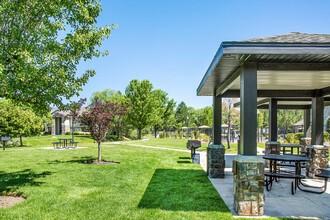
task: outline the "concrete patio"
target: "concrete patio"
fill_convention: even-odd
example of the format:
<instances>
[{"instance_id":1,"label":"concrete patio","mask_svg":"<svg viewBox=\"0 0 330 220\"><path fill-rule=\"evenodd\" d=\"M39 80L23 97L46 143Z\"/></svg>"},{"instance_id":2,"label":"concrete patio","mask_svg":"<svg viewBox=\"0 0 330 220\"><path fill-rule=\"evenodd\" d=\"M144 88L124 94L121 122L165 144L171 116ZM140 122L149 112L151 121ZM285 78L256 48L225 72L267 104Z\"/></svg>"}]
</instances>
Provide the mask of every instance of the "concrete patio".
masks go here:
<instances>
[{"instance_id":1,"label":"concrete patio","mask_svg":"<svg viewBox=\"0 0 330 220\"><path fill-rule=\"evenodd\" d=\"M260 218L273 217L288 218L311 219L330 219L330 192L329 187L326 192L322 194L314 194L301 191L298 188L295 195L291 195L291 179L280 179L279 183L274 183L272 188L269 192L265 190L265 196L266 204L264 207L264 216L246 216L249 218ZM245 217L245 216L238 216L234 209L234 197L232 165L232 162L236 155L225 155L226 164L225 173L225 178L221 179L210 179L213 185L230 210L233 216L238 218ZM199 152L201 155L201 165L206 172L206 152ZM316 185L321 183L319 180L308 180L307 183Z\"/></svg>"}]
</instances>

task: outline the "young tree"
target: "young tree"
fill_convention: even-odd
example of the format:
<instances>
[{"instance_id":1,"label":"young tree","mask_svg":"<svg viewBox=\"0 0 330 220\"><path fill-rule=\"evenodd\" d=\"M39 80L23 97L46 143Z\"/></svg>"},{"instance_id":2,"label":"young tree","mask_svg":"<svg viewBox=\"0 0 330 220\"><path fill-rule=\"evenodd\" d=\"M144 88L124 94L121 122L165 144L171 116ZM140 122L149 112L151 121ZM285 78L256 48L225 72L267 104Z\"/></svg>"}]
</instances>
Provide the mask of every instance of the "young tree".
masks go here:
<instances>
[{"instance_id":1,"label":"young tree","mask_svg":"<svg viewBox=\"0 0 330 220\"><path fill-rule=\"evenodd\" d=\"M27 107L23 108L24 107L17 106L10 102L6 100L1 100L0 109L0 136L19 137L20 139L20 145L23 146L23 137L27 137L37 135L42 131L43 127L42 121L40 117L35 114L31 109Z\"/></svg>"},{"instance_id":2,"label":"young tree","mask_svg":"<svg viewBox=\"0 0 330 220\"><path fill-rule=\"evenodd\" d=\"M77 120L79 117L81 108L85 103L87 99L85 98L81 99L78 102L72 101L68 104L61 107L61 110L67 111L70 113L66 115L68 116L66 117L71 117L71 121L72 125L71 124L72 130L72 142L74 142L74 125Z\"/></svg>"},{"instance_id":3,"label":"young tree","mask_svg":"<svg viewBox=\"0 0 330 220\"><path fill-rule=\"evenodd\" d=\"M109 131L110 130L112 121L116 114L120 114L121 109L119 104L106 101L103 103L98 100L98 97L95 97L93 103L88 107L86 112L83 112L81 116L80 117L81 122L85 123L88 127L91 133L92 138L98 143L98 162L100 163L102 162L101 153L101 142L105 139L107 131Z\"/></svg>"},{"instance_id":4,"label":"young tree","mask_svg":"<svg viewBox=\"0 0 330 220\"><path fill-rule=\"evenodd\" d=\"M238 117L238 113L236 109L234 108L233 108L235 103L238 102L238 99L234 98L224 98L223 101L223 110L224 122L228 124L228 128L227 139L228 149L232 148L231 147L230 141L231 137L231 127L237 119Z\"/></svg>"},{"instance_id":5,"label":"young tree","mask_svg":"<svg viewBox=\"0 0 330 220\"><path fill-rule=\"evenodd\" d=\"M20 1L6 0L1 0L0 6L0 98L11 99L18 103L31 104L34 109L38 111L48 112L51 103L61 107L63 98L69 99L75 95L78 95L84 85L88 82L89 78L95 75L95 70L88 70L80 76L76 76L77 70L77 66L81 60L89 60L95 57L107 55L107 51L102 52L98 49L104 40L111 36L111 30L117 27L114 23L109 26L101 27L96 26L96 20L102 10L99 0L63 0L59 1L49 0L24 0Z\"/></svg>"},{"instance_id":6,"label":"young tree","mask_svg":"<svg viewBox=\"0 0 330 220\"><path fill-rule=\"evenodd\" d=\"M116 135L120 141L123 130L127 129L128 125L127 120L127 116L128 108L132 106L131 105L128 101L125 96L120 93L120 91L116 91L108 89L106 89L100 92L94 92L91 98L92 103L94 99L93 98L98 97L100 102L104 103L107 101L120 104L119 106L120 110L120 114L115 115L115 116L112 122L112 126L116 132Z\"/></svg>"},{"instance_id":7,"label":"young tree","mask_svg":"<svg viewBox=\"0 0 330 220\"><path fill-rule=\"evenodd\" d=\"M157 114L159 111L159 106L154 94L152 90L153 86L148 80L139 81L135 79L130 82L125 91L126 99L127 97L128 102L132 104L128 109L132 112L128 116L129 123L138 129L137 139L141 139L142 129L148 126L153 125L155 121L158 116Z\"/></svg>"}]
</instances>

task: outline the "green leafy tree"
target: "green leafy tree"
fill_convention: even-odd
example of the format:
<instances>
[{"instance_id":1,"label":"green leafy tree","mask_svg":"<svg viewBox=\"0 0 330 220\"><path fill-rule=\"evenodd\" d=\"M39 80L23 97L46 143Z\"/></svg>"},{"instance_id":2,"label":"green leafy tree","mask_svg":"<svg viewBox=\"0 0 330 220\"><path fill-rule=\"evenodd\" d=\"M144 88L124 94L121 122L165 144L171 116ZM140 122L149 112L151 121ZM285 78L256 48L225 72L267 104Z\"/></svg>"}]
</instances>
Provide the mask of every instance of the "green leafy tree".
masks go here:
<instances>
[{"instance_id":1,"label":"green leafy tree","mask_svg":"<svg viewBox=\"0 0 330 220\"><path fill-rule=\"evenodd\" d=\"M52 126L53 122L53 120L52 116L50 112L46 113L48 114L45 114L41 117L42 125L47 128L48 127Z\"/></svg>"},{"instance_id":2,"label":"green leafy tree","mask_svg":"<svg viewBox=\"0 0 330 220\"><path fill-rule=\"evenodd\" d=\"M201 126L204 125L209 126L213 126L213 108L211 106L207 106L201 109L198 109L196 113L197 117L197 126Z\"/></svg>"},{"instance_id":3,"label":"green leafy tree","mask_svg":"<svg viewBox=\"0 0 330 220\"><path fill-rule=\"evenodd\" d=\"M176 104L174 100L175 99L169 99L169 98L167 93L163 91L158 89L153 91L154 98L155 102L155 111L157 111L155 115L153 123L154 125L155 136L156 138L157 130L158 128L162 127L166 129L173 124L174 108Z\"/></svg>"},{"instance_id":4,"label":"green leafy tree","mask_svg":"<svg viewBox=\"0 0 330 220\"><path fill-rule=\"evenodd\" d=\"M61 107L63 98L69 99L75 95L78 95L84 85L88 82L89 78L95 75L95 70L88 70L83 74L76 75L78 62L89 60L95 57L107 55L107 51L102 52L98 49L101 45L103 40L107 39L110 35L112 30L117 26L113 24L103 27L96 26L97 18L102 10L99 0L62 0L58 1L50 0L1 0L0 6L0 98L10 99L18 103L31 104L34 109L38 111L48 112L51 104Z\"/></svg>"},{"instance_id":5,"label":"green leafy tree","mask_svg":"<svg viewBox=\"0 0 330 220\"><path fill-rule=\"evenodd\" d=\"M27 107L23 108L24 107L17 106L10 102L6 100L1 100L0 111L0 136L8 136L13 138L18 137L20 138L20 143L23 147L23 141L22 137L26 137L38 135L42 131L43 127L42 121L40 117L35 114L31 109Z\"/></svg>"},{"instance_id":6,"label":"green leafy tree","mask_svg":"<svg viewBox=\"0 0 330 220\"><path fill-rule=\"evenodd\" d=\"M299 121L303 119L303 111L299 110L278 110L278 127L284 127L285 129L285 133L287 133L288 129L288 127L292 126L294 124Z\"/></svg>"},{"instance_id":7,"label":"green leafy tree","mask_svg":"<svg viewBox=\"0 0 330 220\"><path fill-rule=\"evenodd\" d=\"M182 125L183 126L187 126L188 128L189 122L189 118L188 120L189 114L188 108L187 106L184 102L180 102L177 107L175 112L175 116L177 120L177 123L181 123Z\"/></svg>"},{"instance_id":8,"label":"green leafy tree","mask_svg":"<svg viewBox=\"0 0 330 220\"><path fill-rule=\"evenodd\" d=\"M153 87L151 83L147 80L139 81L135 79L130 82L125 91L126 99L127 97L128 102L132 104L128 109L132 112L128 116L128 120L130 124L134 127L138 129L137 139L141 139L142 129L155 124L155 121L158 121L160 115L156 115L160 112L159 102L154 98L156 97L153 92Z\"/></svg>"}]
</instances>

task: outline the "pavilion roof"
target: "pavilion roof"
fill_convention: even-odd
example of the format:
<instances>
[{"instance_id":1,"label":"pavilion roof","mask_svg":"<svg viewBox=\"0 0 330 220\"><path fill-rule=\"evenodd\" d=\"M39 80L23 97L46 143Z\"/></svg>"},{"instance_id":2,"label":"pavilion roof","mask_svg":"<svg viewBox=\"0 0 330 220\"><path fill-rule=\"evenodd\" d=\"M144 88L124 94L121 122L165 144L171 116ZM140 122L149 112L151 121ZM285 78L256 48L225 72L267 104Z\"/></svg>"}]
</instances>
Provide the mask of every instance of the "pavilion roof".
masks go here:
<instances>
[{"instance_id":1,"label":"pavilion roof","mask_svg":"<svg viewBox=\"0 0 330 220\"><path fill-rule=\"evenodd\" d=\"M258 81L258 90L294 90L305 91L321 90L330 86L330 34L312 34L294 32L285 34L239 41L228 41L222 42L202 80L197 90L197 96L211 96L225 93L226 91L231 92L238 91L240 87L240 72L244 63L249 62L257 63ZM235 96L226 96L230 98Z\"/></svg>"},{"instance_id":2,"label":"pavilion roof","mask_svg":"<svg viewBox=\"0 0 330 220\"><path fill-rule=\"evenodd\" d=\"M291 33L280 35L269 36L267 37L255 38L244 40L236 41L239 42L261 42L266 43L264 42L275 43L325 43L330 43L330 34L314 34L295 32L291 32Z\"/></svg>"}]
</instances>

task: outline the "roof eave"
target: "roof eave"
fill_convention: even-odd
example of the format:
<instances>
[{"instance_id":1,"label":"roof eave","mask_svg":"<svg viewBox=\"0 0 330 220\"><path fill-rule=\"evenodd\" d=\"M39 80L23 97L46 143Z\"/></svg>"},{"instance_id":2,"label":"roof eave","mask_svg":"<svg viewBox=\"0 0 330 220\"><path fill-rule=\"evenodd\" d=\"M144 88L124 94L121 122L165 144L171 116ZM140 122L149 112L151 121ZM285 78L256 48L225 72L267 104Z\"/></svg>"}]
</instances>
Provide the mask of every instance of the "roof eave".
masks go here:
<instances>
[{"instance_id":1,"label":"roof eave","mask_svg":"<svg viewBox=\"0 0 330 220\"><path fill-rule=\"evenodd\" d=\"M294 43L272 42L245 42L229 41L225 41L221 43L221 44L214 57L203 78L197 89L197 96L198 96L204 84L207 79L211 74L223 55L224 54L285 54L330 54L330 43Z\"/></svg>"}]
</instances>

